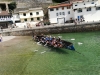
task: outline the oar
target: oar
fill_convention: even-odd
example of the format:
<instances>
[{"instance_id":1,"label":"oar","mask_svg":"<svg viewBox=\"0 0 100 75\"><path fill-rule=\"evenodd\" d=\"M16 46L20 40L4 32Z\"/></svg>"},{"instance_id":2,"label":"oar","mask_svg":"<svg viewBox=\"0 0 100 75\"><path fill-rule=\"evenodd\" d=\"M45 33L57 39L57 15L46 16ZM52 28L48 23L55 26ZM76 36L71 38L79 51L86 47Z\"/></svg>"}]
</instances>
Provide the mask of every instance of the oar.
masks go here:
<instances>
[{"instance_id":1,"label":"oar","mask_svg":"<svg viewBox=\"0 0 100 75\"><path fill-rule=\"evenodd\" d=\"M76 53L81 54L82 56L86 56L81 53L77 51L74 52L78 52Z\"/></svg>"}]
</instances>

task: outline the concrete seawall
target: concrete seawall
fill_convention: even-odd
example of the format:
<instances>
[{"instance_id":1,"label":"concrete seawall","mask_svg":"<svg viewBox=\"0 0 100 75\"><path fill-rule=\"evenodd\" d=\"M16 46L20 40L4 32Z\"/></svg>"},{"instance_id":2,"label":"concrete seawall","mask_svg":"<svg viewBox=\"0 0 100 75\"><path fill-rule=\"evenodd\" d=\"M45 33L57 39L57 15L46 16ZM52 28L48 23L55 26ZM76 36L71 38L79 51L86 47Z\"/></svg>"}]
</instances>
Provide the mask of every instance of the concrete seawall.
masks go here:
<instances>
[{"instance_id":1,"label":"concrete seawall","mask_svg":"<svg viewBox=\"0 0 100 75\"><path fill-rule=\"evenodd\" d=\"M100 23L90 24L91 23L87 24L75 25L74 24L70 25L63 25L55 26L51 25L49 26L39 27L28 29L15 30L3 32L2 34L8 36L25 36L30 35L30 36L34 33L38 34L45 33L43 34L48 34L61 33L75 32L82 32L91 31L95 31L100 30Z\"/></svg>"}]
</instances>

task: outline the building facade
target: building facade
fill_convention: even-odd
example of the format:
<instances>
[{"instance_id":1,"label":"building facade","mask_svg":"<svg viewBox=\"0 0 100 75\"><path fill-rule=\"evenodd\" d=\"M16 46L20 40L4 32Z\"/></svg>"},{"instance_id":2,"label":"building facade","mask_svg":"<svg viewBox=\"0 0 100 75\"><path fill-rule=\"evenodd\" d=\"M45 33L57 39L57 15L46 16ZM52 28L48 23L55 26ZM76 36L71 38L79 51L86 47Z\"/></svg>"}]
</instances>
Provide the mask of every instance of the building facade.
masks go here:
<instances>
[{"instance_id":1,"label":"building facade","mask_svg":"<svg viewBox=\"0 0 100 75\"><path fill-rule=\"evenodd\" d=\"M22 23L25 22L38 22L42 20L44 15L43 13L43 9L41 7L39 8L30 8L27 10L19 11L19 13L20 19Z\"/></svg>"},{"instance_id":2,"label":"building facade","mask_svg":"<svg viewBox=\"0 0 100 75\"><path fill-rule=\"evenodd\" d=\"M12 18L11 19L13 23L19 23L20 22L20 18L19 13L14 13L13 15L12 13Z\"/></svg>"},{"instance_id":3,"label":"building facade","mask_svg":"<svg viewBox=\"0 0 100 75\"><path fill-rule=\"evenodd\" d=\"M76 1L72 2L72 1L68 3L63 3L59 5L59 4L55 6L49 6L48 9L49 19L51 23L66 23L66 21L71 19L75 20L78 19L76 20L81 21L82 18L85 22L87 22L100 21L100 16L99 18L100 14L100 0L87 0L81 1L83 0L77 0L79 1L74 2ZM67 7L69 7L70 6L69 10Z\"/></svg>"},{"instance_id":4,"label":"building facade","mask_svg":"<svg viewBox=\"0 0 100 75\"><path fill-rule=\"evenodd\" d=\"M74 19L74 16L72 8L72 4L68 3L61 3L63 4L59 4L55 6L50 6L48 7L48 11L49 19L51 23L58 23L59 24L64 23L70 20L70 19Z\"/></svg>"},{"instance_id":5,"label":"building facade","mask_svg":"<svg viewBox=\"0 0 100 75\"><path fill-rule=\"evenodd\" d=\"M74 2L73 5L74 15L75 19L81 20L79 19L83 18L86 22L95 21L99 21L100 19L99 15L100 17L100 4L98 0L90 0L86 1Z\"/></svg>"},{"instance_id":6,"label":"building facade","mask_svg":"<svg viewBox=\"0 0 100 75\"><path fill-rule=\"evenodd\" d=\"M12 18L11 14L9 14L9 10L8 6L9 2L0 2L0 27L7 28L10 23L12 22L11 18Z\"/></svg>"}]
</instances>

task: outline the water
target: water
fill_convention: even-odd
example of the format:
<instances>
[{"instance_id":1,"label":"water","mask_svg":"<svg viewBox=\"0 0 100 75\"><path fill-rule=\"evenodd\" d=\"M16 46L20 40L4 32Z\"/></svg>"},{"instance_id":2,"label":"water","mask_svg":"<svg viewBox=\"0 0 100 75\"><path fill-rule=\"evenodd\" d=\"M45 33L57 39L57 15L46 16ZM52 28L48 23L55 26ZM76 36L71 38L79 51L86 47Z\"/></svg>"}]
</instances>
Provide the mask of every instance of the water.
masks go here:
<instances>
[{"instance_id":1,"label":"water","mask_svg":"<svg viewBox=\"0 0 100 75\"><path fill-rule=\"evenodd\" d=\"M12 41L17 43L15 43L10 44L8 41L7 44L2 43L4 44L1 46L0 44L0 48L2 47L2 49L0 53L0 75L6 75L4 74L13 75L99 75L100 63L100 43L100 33L99 31L97 32L93 32L75 33L71 33L55 34L51 35L56 37L60 36L63 40L64 39L73 43L75 47L77 52L65 49L59 49L49 48L45 46L39 45L36 42L32 41L32 37L28 36L29 37L22 37L18 39L15 39L18 41ZM72 40L73 39L75 40Z\"/></svg>"}]
</instances>

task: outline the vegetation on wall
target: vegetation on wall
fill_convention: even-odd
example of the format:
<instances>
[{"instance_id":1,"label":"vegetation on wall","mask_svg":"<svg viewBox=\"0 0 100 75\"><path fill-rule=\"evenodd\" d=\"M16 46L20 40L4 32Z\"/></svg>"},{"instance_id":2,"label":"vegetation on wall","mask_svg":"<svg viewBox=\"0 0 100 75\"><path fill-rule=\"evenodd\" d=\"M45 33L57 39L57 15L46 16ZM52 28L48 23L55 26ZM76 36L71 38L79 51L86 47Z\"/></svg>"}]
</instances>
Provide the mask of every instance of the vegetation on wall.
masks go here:
<instances>
[{"instance_id":1,"label":"vegetation on wall","mask_svg":"<svg viewBox=\"0 0 100 75\"><path fill-rule=\"evenodd\" d=\"M5 4L0 4L0 8L4 11L6 10L6 8Z\"/></svg>"},{"instance_id":2,"label":"vegetation on wall","mask_svg":"<svg viewBox=\"0 0 100 75\"><path fill-rule=\"evenodd\" d=\"M14 13L13 12L17 5L16 2L12 2L9 4L8 5L10 13Z\"/></svg>"}]
</instances>

